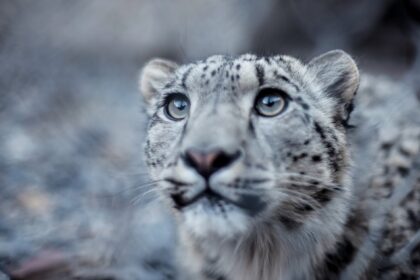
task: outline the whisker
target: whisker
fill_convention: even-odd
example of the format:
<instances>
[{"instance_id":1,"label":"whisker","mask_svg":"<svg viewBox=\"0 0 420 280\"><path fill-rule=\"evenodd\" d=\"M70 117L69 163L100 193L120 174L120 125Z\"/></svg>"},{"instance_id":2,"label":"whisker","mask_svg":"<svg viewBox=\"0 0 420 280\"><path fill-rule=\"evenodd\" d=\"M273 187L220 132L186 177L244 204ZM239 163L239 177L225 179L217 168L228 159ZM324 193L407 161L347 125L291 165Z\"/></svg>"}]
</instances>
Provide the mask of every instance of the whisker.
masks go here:
<instances>
[{"instance_id":1,"label":"whisker","mask_svg":"<svg viewBox=\"0 0 420 280\"><path fill-rule=\"evenodd\" d=\"M275 178L280 179L284 178L287 180L301 182L303 181L309 183L313 185L321 185L332 189L339 190L341 189L341 186L339 185L328 182L325 182L325 181L313 176L298 174L300 173L286 172L288 173L277 174Z\"/></svg>"},{"instance_id":2,"label":"whisker","mask_svg":"<svg viewBox=\"0 0 420 280\"><path fill-rule=\"evenodd\" d=\"M300 179L311 180L322 181L324 181L319 178L314 176L305 174L305 175L299 173L293 172L286 172L278 174L277 174L274 176L280 177L284 177L289 178L296 177Z\"/></svg>"},{"instance_id":3,"label":"whisker","mask_svg":"<svg viewBox=\"0 0 420 280\"><path fill-rule=\"evenodd\" d=\"M119 170L118 175L127 176L127 177L130 176L149 176L149 172L145 171L144 172L134 171L120 171Z\"/></svg>"},{"instance_id":4,"label":"whisker","mask_svg":"<svg viewBox=\"0 0 420 280\"><path fill-rule=\"evenodd\" d=\"M343 190L337 185L320 183L308 182L304 182L293 180L285 180L283 181L278 181L278 183L283 184L287 184L300 186L305 187L317 187L317 190L326 189L330 190L328 191L340 192Z\"/></svg>"},{"instance_id":5,"label":"whisker","mask_svg":"<svg viewBox=\"0 0 420 280\"><path fill-rule=\"evenodd\" d=\"M139 185L132 186L124 188L119 192L121 192L136 191L145 189L149 188L154 185L162 181L163 180L153 180L155 181L146 182Z\"/></svg>"},{"instance_id":6,"label":"whisker","mask_svg":"<svg viewBox=\"0 0 420 280\"><path fill-rule=\"evenodd\" d=\"M284 193L293 195L293 199L295 199L297 198L301 200L298 202L302 202L306 204L314 209L321 209L322 207L322 205L320 203L310 196L306 194L292 190L288 189L279 189L280 192L284 192Z\"/></svg>"},{"instance_id":7,"label":"whisker","mask_svg":"<svg viewBox=\"0 0 420 280\"><path fill-rule=\"evenodd\" d=\"M157 191L155 190L157 189L153 188L145 192L135 196L130 200L130 204L133 205L135 205L143 199L145 199L146 196L151 194Z\"/></svg>"}]
</instances>

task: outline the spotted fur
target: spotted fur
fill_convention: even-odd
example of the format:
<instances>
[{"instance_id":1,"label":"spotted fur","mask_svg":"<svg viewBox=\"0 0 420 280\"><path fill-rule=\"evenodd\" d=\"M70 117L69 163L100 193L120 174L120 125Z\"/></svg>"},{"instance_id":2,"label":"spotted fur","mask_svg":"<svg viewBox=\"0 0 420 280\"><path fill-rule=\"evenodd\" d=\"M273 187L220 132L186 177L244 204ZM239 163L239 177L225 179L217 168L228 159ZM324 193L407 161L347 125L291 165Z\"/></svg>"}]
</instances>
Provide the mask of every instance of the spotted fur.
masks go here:
<instances>
[{"instance_id":1,"label":"spotted fur","mask_svg":"<svg viewBox=\"0 0 420 280\"><path fill-rule=\"evenodd\" d=\"M182 66L162 59L151 60L143 69L140 78L140 89L146 102L150 118L145 149L146 161L153 179L159 181L158 187L161 200L172 208L179 227L181 270L188 273L180 279L231 280L328 279L369 279L383 276L387 270L397 275L414 275L419 269L398 269L395 253L407 243L416 248L416 239L409 243L419 228L418 182L408 180L419 175L418 169L413 169L419 153L420 131L416 100L407 105L405 115L388 113L388 124L382 128L378 123L383 120L383 114L379 116L375 125L363 109L355 113L355 120L367 124L366 128L350 128L350 115L354 105L367 108L376 107L371 99L386 100L384 93L365 86L363 82L360 95L371 94L359 100L354 98L359 87L359 72L352 58L342 51L332 51L314 59L307 64L288 56L259 57L249 54L237 57L217 56ZM189 149L221 149L229 153L240 152L239 160L213 174L207 182L185 161L184 153ZM274 117L264 117L257 115L253 105L259 90L270 87L279 89L287 94L290 103L284 113ZM191 105L188 117L180 121L171 120L164 113L167 95L180 92L189 98ZM378 207L373 211L372 206L388 201L404 181L408 187L406 194L394 200L394 205L402 214L390 211L393 207ZM407 127L394 138L379 144L376 136L403 123ZM182 203L208 188L218 196L205 196L185 207ZM384 166L361 170L357 168L358 160L368 165L369 159ZM383 152L371 155L359 148L363 146ZM375 136L366 139L363 129ZM397 219L403 215L405 226ZM398 224L404 228L402 237ZM418 251L413 259L418 262Z\"/></svg>"}]
</instances>

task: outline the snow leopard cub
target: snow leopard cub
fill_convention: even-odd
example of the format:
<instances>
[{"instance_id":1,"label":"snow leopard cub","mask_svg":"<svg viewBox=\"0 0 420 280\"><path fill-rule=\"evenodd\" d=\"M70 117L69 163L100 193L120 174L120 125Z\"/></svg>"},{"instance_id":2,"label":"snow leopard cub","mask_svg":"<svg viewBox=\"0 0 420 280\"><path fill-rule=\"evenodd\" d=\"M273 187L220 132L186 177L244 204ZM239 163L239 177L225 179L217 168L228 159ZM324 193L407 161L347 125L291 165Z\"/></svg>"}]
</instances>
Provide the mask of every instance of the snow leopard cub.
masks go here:
<instances>
[{"instance_id":1,"label":"snow leopard cub","mask_svg":"<svg viewBox=\"0 0 420 280\"><path fill-rule=\"evenodd\" d=\"M152 179L157 180L160 196L173 210L179 229L179 252L183 270L188 272L179 279L269 280L290 279L350 279L377 276L381 268L376 263L379 239L371 235L374 226L384 220L385 214L373 216L367 206L375 196L365 191L355 191L351 178L352 164L348 142L349 118L359 84L359 71L353 59L343 51L331 51L314 59L307 64L288 56L259 57L248 54L237 57L213 56L205 60L181 66L159 58L151 61L142 69L139 86L147 105L150 118L145 149L146 160ZM373 242L372 256L365 256L366 240ZM415 146L420 134L411 134ZM412 148L408 154L417 154Z\"/></svg>"}]
</instances>

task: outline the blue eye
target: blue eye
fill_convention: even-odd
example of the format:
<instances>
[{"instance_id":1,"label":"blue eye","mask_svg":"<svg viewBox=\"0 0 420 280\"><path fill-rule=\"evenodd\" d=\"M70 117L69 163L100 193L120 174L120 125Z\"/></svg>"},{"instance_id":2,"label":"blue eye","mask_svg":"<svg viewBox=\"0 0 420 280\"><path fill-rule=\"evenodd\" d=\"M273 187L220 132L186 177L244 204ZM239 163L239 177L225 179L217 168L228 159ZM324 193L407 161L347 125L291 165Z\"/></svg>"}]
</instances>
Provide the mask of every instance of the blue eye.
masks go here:
<instances>
[{"instance_id":1,"label":"blue eye","mask_svg":"<svg viewBox=\"0 0 420 280\"><path fill-rule=\"evenodd\" d=\"M276 89L269 88L267 89L262 89L258 94L254 105L255 109L259 115L267 117L272 117L277 115L281 113L286 109L287 105L286 93L280 90Z\"/></svg>"},{"instance_id":2,"label":"blue eye","mask_svg":"<svg viewBox=\"0 0 420 280\"><path fill-rule=\"evenodd\" d=\"M189 113L190 105L189 99L185 95L176 93L177 94L171 94L168 98L164 109L166 114L170 119L175 120L181 120L185 118L188 114Z\"/></svg>"}]
</instances>

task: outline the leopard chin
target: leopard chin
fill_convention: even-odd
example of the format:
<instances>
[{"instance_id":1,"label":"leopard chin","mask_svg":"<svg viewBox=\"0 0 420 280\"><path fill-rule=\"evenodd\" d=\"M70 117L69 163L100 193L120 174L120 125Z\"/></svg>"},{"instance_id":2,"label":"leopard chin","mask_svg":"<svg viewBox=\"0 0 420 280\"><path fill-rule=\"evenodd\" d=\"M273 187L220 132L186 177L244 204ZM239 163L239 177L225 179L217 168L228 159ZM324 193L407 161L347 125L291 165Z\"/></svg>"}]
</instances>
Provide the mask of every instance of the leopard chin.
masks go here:
<instances>
[{"instance_id":1,"label":"leopard chin","mask_svg":"<svg viewBox=\"0 0 420 280\"><path fill-rule=\"evenodd\" d=\"M244 234L248 229L251 221L250 218L244 210L239 207L224 200L211 197L202 197L190 205L184 207L180 213L178 214L182 228L183 227L194 236L201 239L211 236L217 236L224 239L234 238Z\"/></svg>"}]
</instances>

